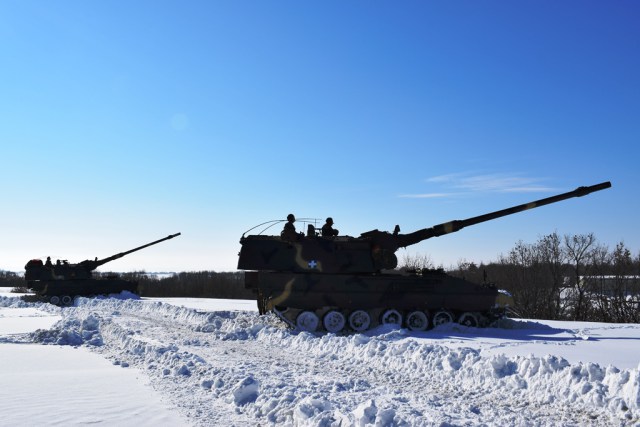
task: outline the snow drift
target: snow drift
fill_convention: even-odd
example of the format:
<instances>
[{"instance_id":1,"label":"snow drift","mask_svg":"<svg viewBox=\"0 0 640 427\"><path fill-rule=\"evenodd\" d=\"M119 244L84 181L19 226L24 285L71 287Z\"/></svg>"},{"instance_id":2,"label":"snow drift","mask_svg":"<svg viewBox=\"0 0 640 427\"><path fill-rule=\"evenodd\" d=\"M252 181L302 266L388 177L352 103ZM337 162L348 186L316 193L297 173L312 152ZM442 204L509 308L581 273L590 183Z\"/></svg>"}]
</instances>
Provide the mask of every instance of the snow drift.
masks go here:
<instances>
[{"instance_id":1,"label":"snow drift","mask_svg":"<svg viewBox=\"0 0 640 427\"><path fill-rule=\"evenodd\" d=\"M573 363L554 355L508 355L495 349L491 353L473 346L474 336L482 331L455 325L441 326L432 331L418 333L384 327L362 334L345 335L298 333L284 328L274 316L258 316L256 312L226 310L204 311L161 302L136 299L78 299L76 306L62 309L45 304L29 304L13 298L1 298L0 307L35 307L44 311L57 311L62 317L52 328L12 338L24 342L82 347L102 355L116 366L140 369L159 392L195 425L250 424L319 425L454 425L467 424L522 425L591 425L632 424L638 422L640 411L640 374L638 368L622 369L590 362ZM551 329L541 323L507 320L501 323L498 331L528 337L532 328ZM437 336L457 337L458 344L441 343ZM588 340L589 336L574 332L575 340ZM532 342L529 338L522 338L511 345Z\"/></svg>"}]
</instances>

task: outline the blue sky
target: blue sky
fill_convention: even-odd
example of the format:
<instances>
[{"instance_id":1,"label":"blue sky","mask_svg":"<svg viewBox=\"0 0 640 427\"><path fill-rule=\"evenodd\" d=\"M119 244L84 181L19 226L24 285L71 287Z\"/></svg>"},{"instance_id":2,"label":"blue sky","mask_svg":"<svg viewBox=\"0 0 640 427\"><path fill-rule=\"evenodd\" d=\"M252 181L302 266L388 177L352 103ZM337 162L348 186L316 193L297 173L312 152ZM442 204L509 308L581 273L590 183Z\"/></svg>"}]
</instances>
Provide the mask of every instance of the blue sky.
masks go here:
<instances>
[{"instance_id":1,"label":"blue sky","mask_svg":"<svg viewBox=\"0 0 640 427\"><path fill-rule=\"evenodd\" d=\"M428 254L436 264L451 265L462 259L478 262L494 260L521 240L531 243L547 233L576 234L593 232L600 243L612 247L622 240L636 256L640 248L640 232L636 224L639 205L640 79L640 4L634 1L461 1L351 2L245 1L111 1L107 2L11 0L0 2L0 118L0 187L4 202L1 210L0 269L21 270L28 259L48 256L76 261L114 254L179 231L183 236L109 264L109 269L158 271L235 270L241 234L256 224L295 213L297 217L333 218L341 234L356 236L371 229L412 231L451 220L469 217L610 180L612 189L481 225L416 245L397 254Z\"/></svg>"}]
</instances>

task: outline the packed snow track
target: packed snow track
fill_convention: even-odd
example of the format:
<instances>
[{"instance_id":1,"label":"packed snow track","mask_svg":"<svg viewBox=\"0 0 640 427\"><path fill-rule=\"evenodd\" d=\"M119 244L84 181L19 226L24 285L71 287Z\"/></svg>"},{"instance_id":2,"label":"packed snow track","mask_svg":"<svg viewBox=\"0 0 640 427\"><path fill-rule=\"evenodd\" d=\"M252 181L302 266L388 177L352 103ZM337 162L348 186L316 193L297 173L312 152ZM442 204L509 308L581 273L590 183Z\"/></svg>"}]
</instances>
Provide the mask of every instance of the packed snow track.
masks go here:
<instances>
[{"instance_id":1,"label":"packed snow track","mask_svg":"<svg viewBox=\"0 0 640 427\"><path fill-rule=\"evenodd\" d=\"M48 311L58 311L63 318L49 330L41 330L13 339L44 344L82 346L100 354L120 367L139 370L148 377L152 386L164 396L194 425L388 426L507 425L516 426L583 425L634 425L640 421L640 377L637 369L621 369L590 363L573 363L556 356L507 356L498 352L488 355L470 347L445 345L434 339L426 339L432 331L414 334L402 329L383 327L361 334L299 333L286 328L273 315L261 316L252 311L203 311L161 302L136 299L79 299L73 307L60 308L41 303L29 303L5 297L0 305L19 304ZM445 325L472 336L477 330L458 325ZM518 321L506 320L500 328L518 328Z\"/></svg>"}]
</instances>

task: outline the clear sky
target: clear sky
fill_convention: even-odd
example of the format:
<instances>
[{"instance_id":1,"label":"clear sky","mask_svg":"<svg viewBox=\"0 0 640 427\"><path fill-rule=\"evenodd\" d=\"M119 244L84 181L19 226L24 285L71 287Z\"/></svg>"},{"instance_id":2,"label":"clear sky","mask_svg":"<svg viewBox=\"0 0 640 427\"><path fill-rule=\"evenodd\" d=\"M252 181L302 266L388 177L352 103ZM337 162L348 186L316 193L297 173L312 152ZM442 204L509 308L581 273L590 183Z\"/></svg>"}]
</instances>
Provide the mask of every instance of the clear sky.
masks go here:
<instances>
[{"instance_id":1,"label":"clear sky","mask_svg":"<svg viewBox=\"0 0 640 427\"><path fill-rule=\"evenodd\" d=\"M421 253L446 267L462 259L478 262L495 260L521 240L533 244L541 235L592 233L610 249L622 240L636 256L640 248L640 230L637 225L640 189L640 3L636 1L187 1L59 1L7 0L0 2L0 195L0 269L20 271L29 259L50 256L74 262L108 256L181 231L182 236L108 264L102 269L160 271L235 270L241 233L257 224L293 213L298 217L333 218L341 234L355 236L374 228L391 231L397 223L405 233L454 219L462 219L609 180L612 189L476 226L399 251L399 255Z\"/></svg>"}]
</instances>

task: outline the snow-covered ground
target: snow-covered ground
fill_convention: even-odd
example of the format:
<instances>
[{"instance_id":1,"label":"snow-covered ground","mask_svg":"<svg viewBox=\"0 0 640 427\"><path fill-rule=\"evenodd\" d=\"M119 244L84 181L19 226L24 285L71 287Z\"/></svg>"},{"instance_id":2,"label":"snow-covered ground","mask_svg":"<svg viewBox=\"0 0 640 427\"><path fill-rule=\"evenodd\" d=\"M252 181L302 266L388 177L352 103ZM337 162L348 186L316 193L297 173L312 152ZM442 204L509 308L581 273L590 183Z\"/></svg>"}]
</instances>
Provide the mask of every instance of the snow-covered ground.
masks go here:
<instances>
[{"instance_id":1,"label":"snow-covered ground","mask_svg":"<svg viewBox=\"0 0 640 427\"><path fill-rule=\"evenodd\" d=\"M635 425L640 423L640 325L507 320L492 328L481 329L450 325L419 333L382 327L364 334L317 334L293 332L272 316L258 316L254 301L190 299L80 299L74 307L62 308L40 303L27 303L6 292L0 295L0 425L145 425L198 426L293 425L298 426L475 425L545 426L568 425Z\"/></svg>"}]
</instances>

